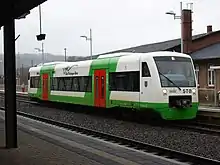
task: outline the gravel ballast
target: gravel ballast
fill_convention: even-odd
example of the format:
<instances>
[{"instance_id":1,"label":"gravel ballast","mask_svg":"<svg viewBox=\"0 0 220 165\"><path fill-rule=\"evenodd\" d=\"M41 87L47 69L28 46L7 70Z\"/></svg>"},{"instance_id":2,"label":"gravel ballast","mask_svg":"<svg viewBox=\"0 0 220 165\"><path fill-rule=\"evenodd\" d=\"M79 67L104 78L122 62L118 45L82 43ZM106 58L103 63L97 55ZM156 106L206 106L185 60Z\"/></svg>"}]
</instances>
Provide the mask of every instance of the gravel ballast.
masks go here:
<instances>
[{"instance_id":1,"label":"gravel ballast","mask_svg":"<svg viewBox=\"0 0 220 165\"><path fill-rule=\"evenodd\" d=\"M19 110L28 113L44 117L63 122L96 130L111 134L128 138L168 148L184 152L206 157L208 158L220 160L220 136L209 135L182 129L174 128L170 128L157 126L153 126L131 122L122 121L109 118L102 117L66 111L62 111L58 109L49 108L43 107L32 106L28 106L24 103L20 103L18 107ZM1 107L4 104L0 101Z\"/></svg>"}]
</instances>

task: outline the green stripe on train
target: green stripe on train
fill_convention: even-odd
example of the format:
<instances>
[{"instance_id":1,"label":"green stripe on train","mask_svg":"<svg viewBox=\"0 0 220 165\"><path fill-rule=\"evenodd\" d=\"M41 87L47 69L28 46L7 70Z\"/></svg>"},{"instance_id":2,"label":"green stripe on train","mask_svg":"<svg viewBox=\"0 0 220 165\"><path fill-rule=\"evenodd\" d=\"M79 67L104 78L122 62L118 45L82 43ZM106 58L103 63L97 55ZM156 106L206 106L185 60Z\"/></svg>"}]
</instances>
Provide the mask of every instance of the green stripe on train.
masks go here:
<instances>
[{"instance_id":1,"label":"green stripe on train","mask_svg":"<svg viewBox=\"0 0 220 165\"><path fill-rule=\"evenodd\" d=\"M94 70L106 70L106 107L109 107L110 105L109 100L110 96L110 92L108 88L109 84L108 83L109 72L115 72L116 70L119 58L120 57L114 57L116 58L97 59L92 61L92 63L89 70L89 76L92 76L92 92L85 92L85 93L84 97L74 97L75 103L80 104L93 106L94 104ZM53 78L53 74L55 70L55 65L51 65L47 66L44 66L41 68L40 75L47 73L49 74L49 78L48 80L50 83L50 79ZM30 94L30 96L35 97L42 98L42 78L41 81L40 87L37 92L37 94ZM59 101L60 97L59 99L60 96L52 95L51 96L50 91L47 92L49 93L48 96L50 101ZM66 97L67 100L71 100L74 98L70 97ZM50 89L50 84L49 82L48 88ZM70 102L68 101L62 100L65 102Z\"/></svg>"},{"instance_id":2,"label":"green stripe on train","mask_svg":"<svg viewBox=\"0 0 220 165\"><path fill-rule=\"evenodd\" d=\"M88 103L88 105L94 105L94 71L97 70L106 70L106 107L108 107L110 106L109 101L110 96L110 92L108 88L109 84L108 85L109 79L108 81L109 76L109 72L115 72L116 70L119 58L120 57L114 57L116 58L97 59L92 61L92 63L89 72L89 76L92 76L92 93L86 92L84 98L86 100L91 100Z\"/></svg>"},{"instance_id":3,"label":"green stripe on train","mask_svg":"<svg viewBox=\"0 0 220 165\"><path fill-rule=\"evenodd\" d=\"M163 119L168 119L170 120L175 119L173 120L182 119L191 119L195 117L197 113L198 105L200 104L196 103L192 103L192 107L188 108L181 109L177 109L169 108L169 107L168 103L154 103L140 102L142 103L136 102L127 101L115 100L109 100L109 104L107 107L107 108L114 107L119 107L132 108L137 110L138 111L146 111L149 109L151 109L160 114ZM87 97L78 97L64 96L50 95L50 101L60 102L76 104L82 105L86 105L93 106L93 102L95 102L90 98L93 96L89 95L92 93L86 93L85 95L89 96Z\"/></svg>"}]
</instances>

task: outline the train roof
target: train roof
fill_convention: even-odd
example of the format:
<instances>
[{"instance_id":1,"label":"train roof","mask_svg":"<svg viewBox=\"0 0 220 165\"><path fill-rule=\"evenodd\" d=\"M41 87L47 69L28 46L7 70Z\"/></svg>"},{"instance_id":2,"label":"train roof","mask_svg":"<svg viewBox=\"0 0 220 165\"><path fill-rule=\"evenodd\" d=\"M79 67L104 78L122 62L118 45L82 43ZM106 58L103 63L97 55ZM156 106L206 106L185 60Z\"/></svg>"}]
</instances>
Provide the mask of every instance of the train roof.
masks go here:
<instances>
[{"instance_id":1,"label":"train roof","mask_svg":"<svg viewBox=\"0 0 220 165\"><path fill-rule=\"evenodd\" d=\"M29 71L30 72L40 71L40 69L44 66L56 65L59 64L67 63L69 62L57 61L55 62L50 62L42 64L42 63L39 64L35 66L30 68Z\"/></svg>"},{"instance_id":2,"label":"train roof","mask_svg":"<svg viewBox=\"0 0 220 165\"><path fill-rule=\"evenodd\" d=\"M38 67L31 67L29 70L30 76L39 76L40 74L40 72L41 66L36 66Z\"/></svg>"},{"instance_id":3,"label":"train roof","mask_svg":"<svg viewBox=\"0 0 220 165\"><path fill-rule=\"evenodd\" d=\"M115 53L103 55L98 56L97 60L98 59L109 58L113 57L117 57L129 55L133 55L132 54L131 52L121 52L119 53Z\"/></svg>"},{"instance_id":4,"label":"train roof","mask_svg":"<svg viewBox=\"0 0 220 165\"><path fill-rule=\"evenodd\" d=\"M158 52L140 53L135 53L127 52L129 53L124 52L120 53L115 53L104 55L102 55L98 58L94 60L100 60L106 58L110 58L126 56L128 62L132 60L138 59L146 57L149 58L159 56L180 56L184 57L191 58L189 55L177 52L165 51L156 51ZM67 62L54 62L46 63L42 65L39 65L35 67L30 68L29 71L30 72L39 72L41 68L41 67L51 65L56 65L56 67L54 68L59 69L64 68L69 66L73 66L76 65L76 67L86 67L91 64L93 60L85 60L85 61ZM136 56L136 58L133 57Z\"/></svg>"},{"instance_id":5,"label":"train roof","mask_svg":"<svg viewBox=\"0 0 220 165\"><path fill-rule=\"evenodd\" d=\"M119 53L115 53L111 54L103 55L96 59L95 60L100 60L106 58L111 58L118 57L127 56L126 58L128 62L136 59L140 59L140 57L150 57L148 58L159 56L179 56L191 58L190 57L189 55L177 52L165 51L157 51L159 52L142 53L130 53L132 52L124 53L126 52ZM62 68L70 66L76 65L76 67L86 67L91 64L92 61L95 61L93 60L83 60L85 61L68 62L63 63L56 65L56 69ZM136 58L133 57L136 56Z\"/></svg>"},{"instance_id":6,"label":"train roof","mask_svg":"<svg viewBox=\"0 0 220 165\"><path fill-rule=\"evenodd\" d=\"M137 53L140 54L146 55L151 57L162 56L179 56L186 57L190 58L190 55L182 53L170 51L159 51L155 52L143 53Z\"/></svg>"},{"instance_id":7,"label":"train roof","mask_svg":"<svg viewBox=\"0 0 220 165\"><path fill-rule=\"evenodd\" d=\"M54 68L59 69L70 66L83 67L89 67L87 66L91 64L93 60L87 60L83 61L71 62L61 63L55 66L57 67Z\"/></svg>"},{"instance_id":8,"label":"train roof","mask_svg":"<svg viewBox=\"0 0 220 165\"><path fill-rule=\"evenodd\" d=\"M58 61L56 62L50 62L42 64L43 63L41 63L36 66L43 66L54 65L59 64L66 63L68 62Z\"/></svg>"}]
</instances>

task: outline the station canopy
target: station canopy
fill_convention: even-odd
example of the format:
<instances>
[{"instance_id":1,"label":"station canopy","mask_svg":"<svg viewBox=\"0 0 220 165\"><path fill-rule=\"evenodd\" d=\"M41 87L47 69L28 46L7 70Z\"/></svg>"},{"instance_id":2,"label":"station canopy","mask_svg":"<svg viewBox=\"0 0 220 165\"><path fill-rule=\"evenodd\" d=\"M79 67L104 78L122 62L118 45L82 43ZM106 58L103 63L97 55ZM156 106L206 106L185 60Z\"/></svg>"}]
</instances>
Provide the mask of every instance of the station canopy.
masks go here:
<instances>
[{"instance_id":1,"label":"station canopy","mask_svg":"<svg viewBox=\"0 0 220 165\"><path fill-rule=\"evenodd\" d=\"M14 19L18 19L25 18L26 15L30 13L30 10L36 7L46 1L47 0L1 0L0 9L0 29L7 21L8 20L14 18Z\"/></svg>"}]
</instances>

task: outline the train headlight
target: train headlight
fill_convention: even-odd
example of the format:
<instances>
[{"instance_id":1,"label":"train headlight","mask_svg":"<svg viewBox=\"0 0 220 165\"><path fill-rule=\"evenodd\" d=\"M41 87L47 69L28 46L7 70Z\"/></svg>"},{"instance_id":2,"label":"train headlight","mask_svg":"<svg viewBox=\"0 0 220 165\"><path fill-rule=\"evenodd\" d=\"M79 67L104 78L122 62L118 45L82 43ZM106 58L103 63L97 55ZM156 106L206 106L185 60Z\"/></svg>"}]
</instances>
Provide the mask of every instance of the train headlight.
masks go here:
<instances>
[{"instance_id":1,"label":"train headlight","mask_svg":"<svg viewBox=\"0 0 220 165\"><path fill-rule=\"evenodd\" d=\"M192 93L195 94L196 94L196 89L192 89Z\"/></svg>"},{"instance_id":2,"label":"train headlight","mask_svg":"<svg viewBox=\"0 0 220 165\"><path fill-rule=\"evenodd\" d=\"M167 90L165 89L163 89L163 95L167 95Z\"/></svg>"}]
</instances>

